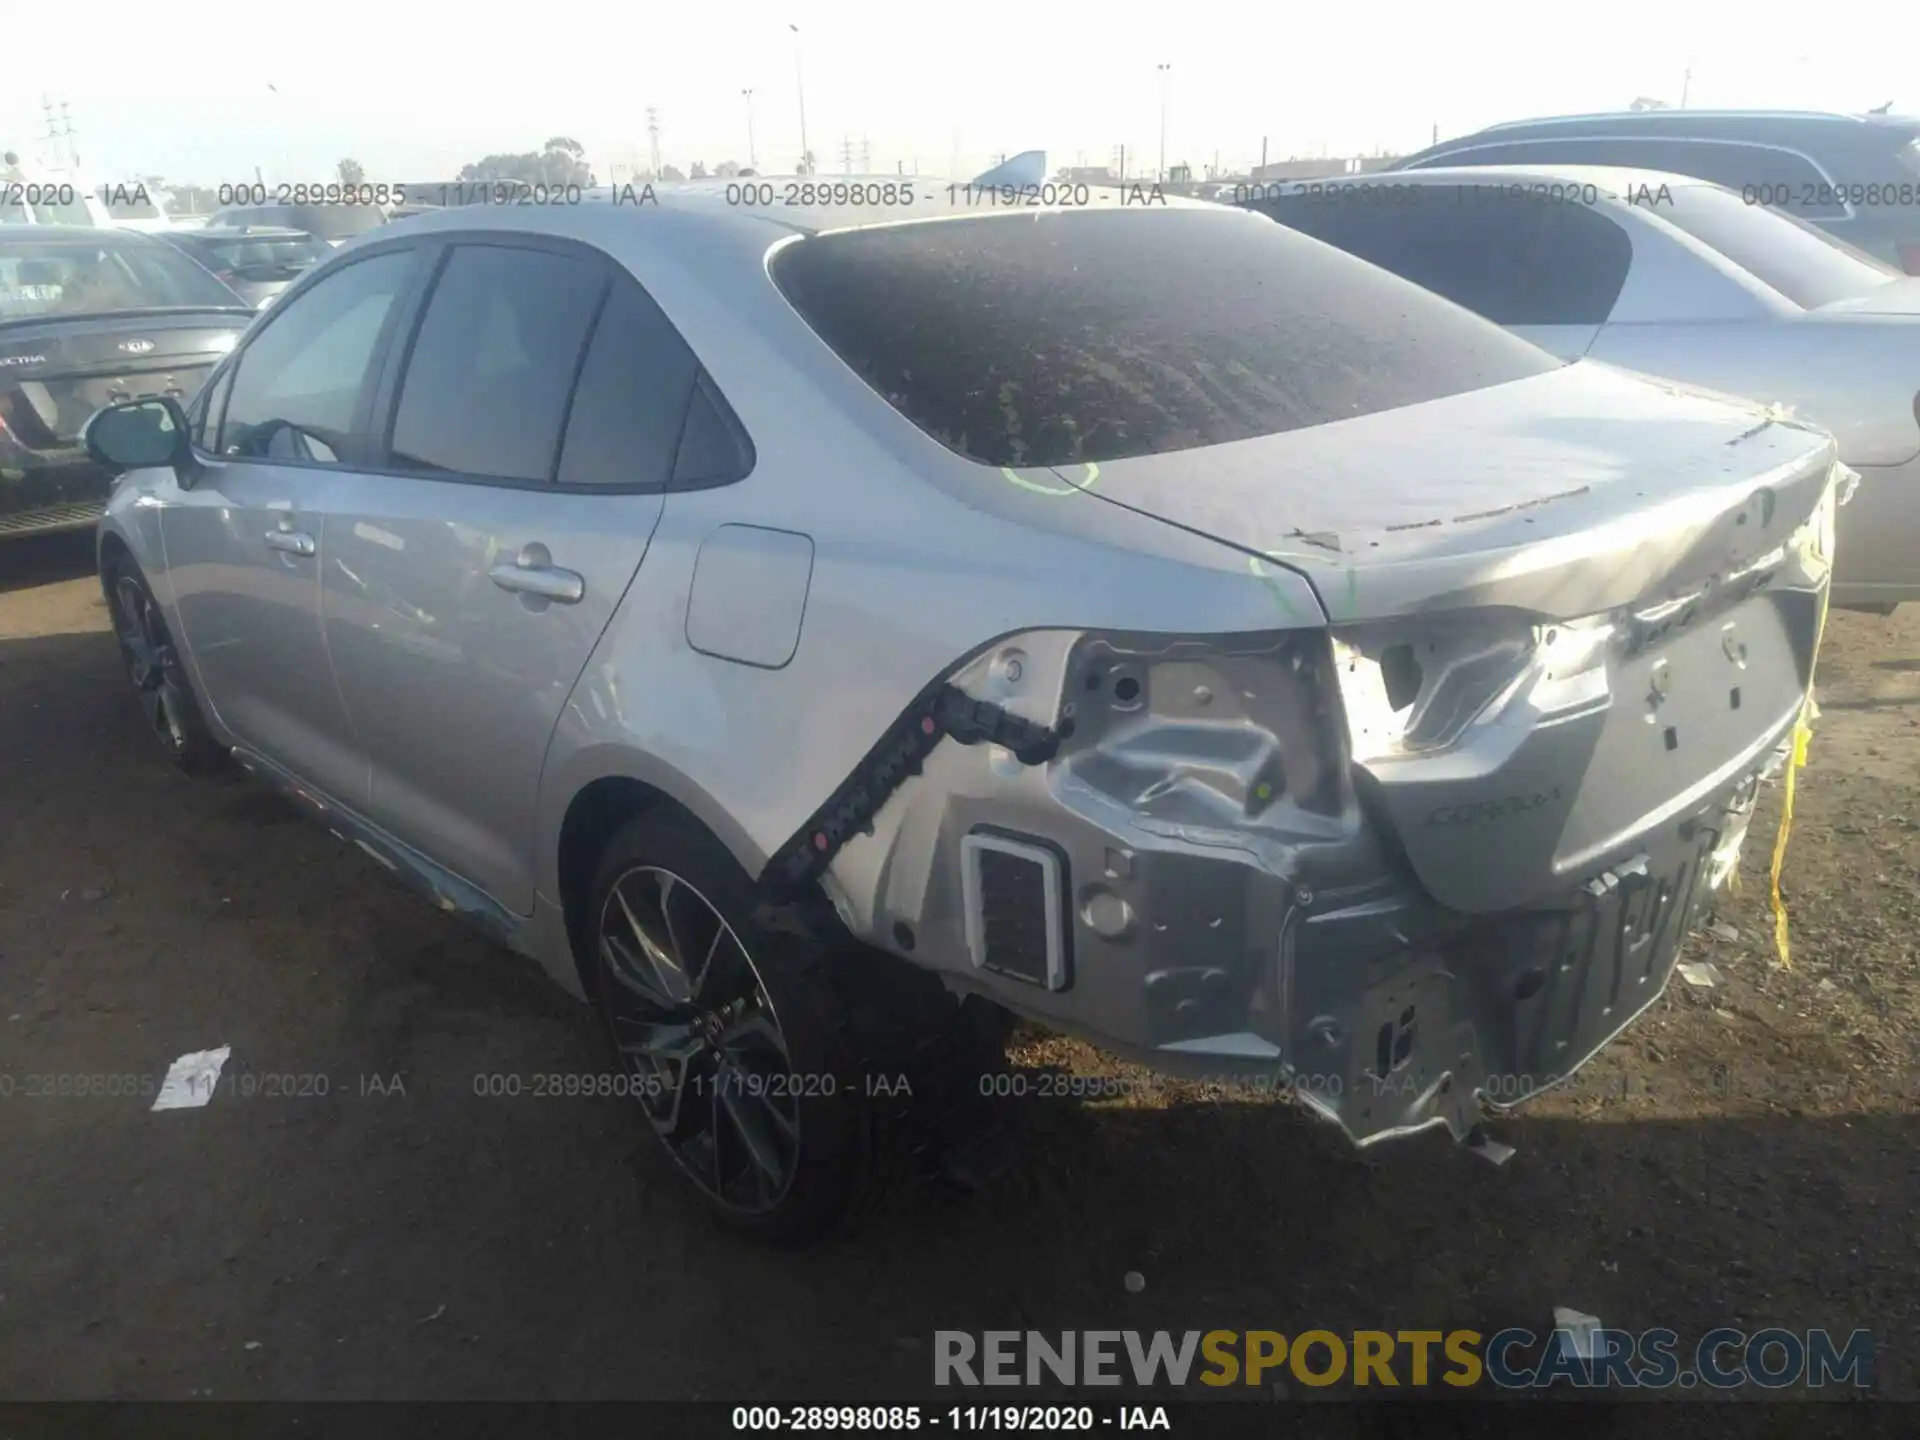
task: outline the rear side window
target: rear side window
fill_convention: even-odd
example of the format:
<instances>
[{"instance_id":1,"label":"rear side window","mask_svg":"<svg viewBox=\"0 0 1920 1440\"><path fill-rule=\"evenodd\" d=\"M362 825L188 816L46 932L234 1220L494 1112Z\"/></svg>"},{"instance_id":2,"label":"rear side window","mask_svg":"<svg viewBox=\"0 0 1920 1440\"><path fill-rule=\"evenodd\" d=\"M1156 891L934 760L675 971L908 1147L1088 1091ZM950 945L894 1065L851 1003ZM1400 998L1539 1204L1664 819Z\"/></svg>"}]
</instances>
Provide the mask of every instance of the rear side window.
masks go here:
<instances>
[{"instance_id":1,"label":"rear side window","mask_svg":"<svg viewBox=\"0 0 1920 1440\"><path fill-rule=\"evenodd\" d=\"M1384 201L1356 191L1329 198L1310 196L1277 198L1248 206L1426 288L1500 325L1595 325L1605 323L1624 284L1632 259L1631 239L1617 223L1585 204L1469 184L1422 186L1407 199Z\"/></svg>"},{"instance_id":2,"label":"rear side window","mask_svg":"<svg viewBox=\"0 0 1920 1440\"><path fill-rule=\"evenodd\" d=\"M696 361L669 321L636 284L616 283L598 320L572 404L557 479L563 485L665 485L671 478L675 452L695 380Z\"/></svg>"},{"instance_id":3,"label":"rear side window","mask_svg":"<svg viewBox=\"0 0 1920 1440\"><path fill-rule=\"evenodd\" d=\"M607 279L602 267L587 260L545 251L468 244L454 248L430 297L402 382L390 449L396 468L544 483L553 477L568 398Z\"/></svg>"},{"instance_id":4,"label":"rear side window","mask_svg":"<svg viewBox=\"0 0 1920 1440\"><path fill-rule=\"evenodd\" d=\"M1400 280L1285 228L1228 210L1196 207L1156 211L1082 211L906 224L820 236L790 244L776 256L771 274L795 309L865 382L926 433L965 457L994 466L1038 466L1105 461L1248 439L1409 405L1544 373L1559 363L1546 353Z\"/></svg>"}]
</instances>

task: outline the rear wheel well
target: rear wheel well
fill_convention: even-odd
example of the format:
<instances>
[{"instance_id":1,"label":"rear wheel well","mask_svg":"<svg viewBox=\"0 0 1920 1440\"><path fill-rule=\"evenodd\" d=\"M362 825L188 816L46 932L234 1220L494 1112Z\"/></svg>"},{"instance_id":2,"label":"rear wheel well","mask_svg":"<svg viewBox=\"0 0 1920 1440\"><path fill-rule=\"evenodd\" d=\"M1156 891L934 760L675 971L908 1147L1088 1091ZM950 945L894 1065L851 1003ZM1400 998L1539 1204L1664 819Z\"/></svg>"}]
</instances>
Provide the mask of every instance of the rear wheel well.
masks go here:
<instances>
[{"instance_id":1,"label":"rear wheel well","mask_svg":"<svg viewBox=\"0 0 1920 1440\"><path fill-rule=\"evenodd\" d=\"M589 970L582 957L586 942L588 902L600 856L617 831L634 817L659 805L672 803L662 791L630 777L612 776L592 781L573 798L563 819L558 846L558 869L560 896L567 933L583 986L590 984Z\"/></svg>"}]
</instances>

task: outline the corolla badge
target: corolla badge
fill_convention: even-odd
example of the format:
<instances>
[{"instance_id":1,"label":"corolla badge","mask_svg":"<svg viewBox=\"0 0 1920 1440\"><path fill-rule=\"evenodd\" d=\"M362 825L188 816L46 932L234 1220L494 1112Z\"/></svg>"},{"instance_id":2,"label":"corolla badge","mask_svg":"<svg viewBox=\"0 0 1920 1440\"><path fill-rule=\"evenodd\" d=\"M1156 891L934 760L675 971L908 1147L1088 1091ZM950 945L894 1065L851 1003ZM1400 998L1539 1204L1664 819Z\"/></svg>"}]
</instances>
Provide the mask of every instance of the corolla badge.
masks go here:
<instances>
[{"instance_id":1,"label":"corolla badge","mask_svg":"<svg viewBox=\"0 0 1920 1440\"><path fill-rule=\"evenodd\" d=\"M117 348L123 352L134 354L145 354L155 349L155 342L143 339L135 339L120 342Z\"/></svg>"}]
</instances>

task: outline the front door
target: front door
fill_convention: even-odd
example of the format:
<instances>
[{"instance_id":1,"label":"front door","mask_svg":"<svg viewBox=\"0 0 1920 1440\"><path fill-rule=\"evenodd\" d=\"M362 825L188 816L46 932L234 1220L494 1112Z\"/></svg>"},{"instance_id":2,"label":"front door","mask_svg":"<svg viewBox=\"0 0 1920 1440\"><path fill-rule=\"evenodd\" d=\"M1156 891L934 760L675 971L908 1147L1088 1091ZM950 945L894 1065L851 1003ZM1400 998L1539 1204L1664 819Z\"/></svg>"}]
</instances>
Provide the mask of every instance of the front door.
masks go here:
<instances>
[{"instance_id":1,"label":"front door","mask_svg":"<svg viewBox=\"0 0 1920 1440\"><path fill-rule=\"evenodd\" d=\"M535 806L546 747L575 683L640 565L659 517L695 375L691 354L639 286L600 255L576 246L499 238L450 246L400 373L382 382L380 410L393 416L381 472L350 476L328 499L323 606L330 654L371 766L369 815L386 830L519 914L533 908Z\"/></svg>"},{"instance_id":2,"label":"front door","mask_svg":"<svg viewBox=\"0 0 1920 1440\"><path fill-rule=\"evenodd\" d=\"M321 624L322 513L327 496L365 451L355 419L371 396L372 365L384 329L396 316L415 261L410 252L392 252L355 263L324 277L264 323L219 383L225 411L211 415L201 473L162 510L163 539L182 633L207 702L232 737L335 799L356 806L364 801L366 763L328 661Z\"/></svg>"}]
</instances>

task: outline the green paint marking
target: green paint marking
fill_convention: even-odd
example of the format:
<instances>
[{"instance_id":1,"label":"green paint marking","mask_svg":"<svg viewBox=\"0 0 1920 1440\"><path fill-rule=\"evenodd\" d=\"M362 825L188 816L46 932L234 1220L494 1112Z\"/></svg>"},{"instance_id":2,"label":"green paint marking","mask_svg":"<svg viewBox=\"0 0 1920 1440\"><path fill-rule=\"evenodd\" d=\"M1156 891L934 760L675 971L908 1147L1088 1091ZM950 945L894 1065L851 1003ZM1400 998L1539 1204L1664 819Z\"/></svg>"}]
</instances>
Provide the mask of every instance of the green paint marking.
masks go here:
<instances>
[{"instance_id":1,"label":"green paint marking","mask_svg":"<svg viewBox=\"0 0 1920 1440\"><path fill-rule=\"evenodd\" d=\"M1098 465L1090 462L1085 465L1087 476L1083 484L1069 481L1064 488L1051 487L1023 478L1008 467L1001 467L1001 473L1005 479L1019 487L1040 495L1055 497L1092 489L1098 480L1099 472Z\"/></svg>"},{"instance_id":2,"label":"green paint marking","mask_svg":"<svg viewBox=\"0 0 1920 1440\"><path fill-rule=\"evenodd\" d=\"M1301 619L1299 611L1286 591L1263 567L1261 562L1257 557L1249 556L1247 561L1250 573L1263 584L1283 613L1290 619Z\"/></svg>"},{"instance_id":3,"label":"green paint marking","mask_svg":"<svg viewBox=\"0 0 1920 1440\"><path fill-rule=\"evenodd\" d=\"M1272 794L1272 786L1264 781L1256 786L1255 794L1256 799L1263 802L1269 799Z\"/></svg>"}]
</instances>

